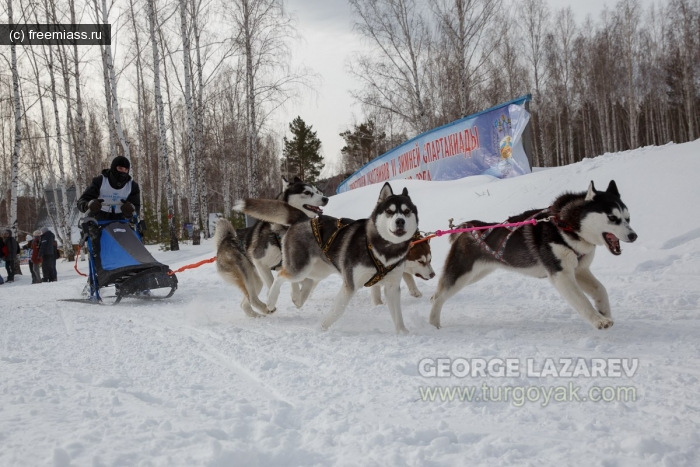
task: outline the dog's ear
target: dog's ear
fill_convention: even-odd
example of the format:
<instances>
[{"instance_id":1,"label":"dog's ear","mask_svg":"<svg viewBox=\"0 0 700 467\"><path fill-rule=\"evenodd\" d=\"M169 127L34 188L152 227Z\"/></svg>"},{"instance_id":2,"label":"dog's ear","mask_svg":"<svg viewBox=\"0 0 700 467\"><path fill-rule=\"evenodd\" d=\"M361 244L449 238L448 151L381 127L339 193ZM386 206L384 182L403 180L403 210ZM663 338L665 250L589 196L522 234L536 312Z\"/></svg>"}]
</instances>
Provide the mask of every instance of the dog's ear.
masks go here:
<instances>
[{"instance_id":1,"label":"dog's ear","mask_svg":"<svg viewBox=\"0 0 700 467\"><path fill-rule=\"evenodd\" d=\"M289 184L289 182L285 177L281 177L282 179L282 191L284 191L288 188Z\"/></svg>"},{"instance_id":2,"label":"dog's ear","mask_svg":"<svg viewBox=\"0 0 700 467\"><path fill-rule=\"evenodd\" d=\"M593 199L596 193L596 191L593 180L592 182L591 180L589 187L588 186L588 191L585 198L586 201L589 201Z\"/></svg>"},{"instance_id":3,"label":"dog's ear","mask_svg":"<svg viewBox=\"0 0 700 467\"><path fill-rule=\"evenodd\" d=\"M404 188L402 192L403 197L404 196L408 196L408 192L407 188Z\"/></svg>"},{"instance_id":4,"label":"dog's ear","mask_svg":"<svg viewBox=\"0 0 700 467\"><path fill-rule=\"evenodd\" d=\"M614 180L611 180L607 189L606 192L607 193L614 196L619 197L620 197L620 193L619 192L616 184Z\"/></svg>"},{"instance_id":5,"label":"dog's ear","mask_svg":"<svg viewBox=\"0 0 700 467\"><path fill-rule=\"evenodd\" d=\"M303 181L297 176L295 176L293 180L293 183L303 183Z\"/></svg>"},{"instance_id":6,"label":"dog's ear","mask_svg":"<svg viewBox=\"0 0 700 467\"><path fill-rule=\"evenodd\" d=\"M389 183L387 181L382 188L379 195L378 202L378 203L383 201L388 198L388 197L393 195L393 191Z\"/></svg>"}]
</instances>

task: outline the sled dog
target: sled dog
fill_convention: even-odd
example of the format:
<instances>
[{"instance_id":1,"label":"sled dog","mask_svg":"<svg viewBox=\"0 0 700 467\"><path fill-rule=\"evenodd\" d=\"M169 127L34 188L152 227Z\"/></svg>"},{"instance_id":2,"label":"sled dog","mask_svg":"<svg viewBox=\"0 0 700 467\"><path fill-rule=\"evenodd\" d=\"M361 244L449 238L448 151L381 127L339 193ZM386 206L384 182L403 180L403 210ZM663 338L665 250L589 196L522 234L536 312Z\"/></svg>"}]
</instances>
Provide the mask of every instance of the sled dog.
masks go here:
<instances>
[{"instance_id":1,"label":"sled dog","mask_svg":"<svg viewBox=\"0 0 700 467\"><path fill-rule=\"evenodd\" d=\"M271 270L279 267L282 261L281 240L287 230L287 226L261 221L250 227L242 229L234 229L230 222L222 219L217 222L214 238L217 254L217 271L226 281L235 285L243 292L244 296L241 306L247 315L252 317L261 316L254 311L253 307L264 315L271 312L258 297L263 284L271 288L274 279ZM300 215L308 219L322 213L321 206L327 205L328 199L315 186L305 183L295 176L291 184L283 177L283 190L278 199L287 203L297 209ZM298 296L299 290L295 286L292 293Z\"/></svg>"},{"instance_id":2,"label":"sled dog","mask_svg":"<svg viewBox=\"0 0 700 467\"><path fill-rule=\"evenodd\" d=\"M431 264L432 256L429 241L423 241L423 242L412 245L406 257L403 275L403 279L408 288L410 295L418 298L423 296L417 286L413 276L426 280L433 278L435 274ZM383 303L381 299L381 285L377 284L371 288L372 301L373 305L379 305Z\"/></svg>"},{"instance_id":3,"label":"sled dog","mask_svg":"<svg viewBox=\"0 0 700 467\"><path fill-rule=\"evenodd\" d=\"M321 329L326 330L341 317L354 293L363 286L383 285L396 333L406 333L400 306L400 283L404 269L404 261L409 251L411 240L418 228L418 213L405 188L401 194L394 194L389 183L385 183L380 192L377 204L369 218L357 220L339 219L323 215L311 220L305 219L294 209L281 202L257 200L246 200L243 206L239 206L245 213L257 218L278 224L290 226L282 241L283 264L269 292L267 306L271 311L275 308L281 285L286 281L302 284L300 303L304 302L318 282L334 273L341 275L343 284L335 299L332 309L323 319Z\"/></svg>"},{"instance_id":4,"label":"sled dog","mask_svg":"<svg viewBox=\"0 0 700 467\"><path fill-rule=\"evenodd\" d=\"M599 329L607 329L613 325L608 295L604 286L594 277L589 268L594 258L597 245L605 245L613 255L621 255L620 241L634 242L638 236L630 226L630 215L621 197L615 182L611 181L606 191L597 191L592 181L587 192L563 194L556 199L550 208L528 211L508 219L509 223L535 219L542 222L517 228L502 228L453 234L450 239L452 243L436 292L431 299L430 323L440 329L440 313L445 302L462 288L478 281L496 269L501 268L540 278L548 278L560 295L593 326ZM463 227L491 225L480 221L470 221L458 226ZM594 304L590 302L586 295L590 296Z\"/></svg>"}]
</instances>

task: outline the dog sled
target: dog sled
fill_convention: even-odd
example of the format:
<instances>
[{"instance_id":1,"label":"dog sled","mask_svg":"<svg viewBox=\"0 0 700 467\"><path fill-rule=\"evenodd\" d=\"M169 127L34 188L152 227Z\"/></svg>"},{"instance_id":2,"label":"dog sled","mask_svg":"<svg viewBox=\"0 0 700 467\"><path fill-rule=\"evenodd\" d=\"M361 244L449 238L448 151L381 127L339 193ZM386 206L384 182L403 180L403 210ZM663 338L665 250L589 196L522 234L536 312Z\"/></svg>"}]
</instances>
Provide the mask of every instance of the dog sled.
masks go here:
<instances>
[{"instance_id":1,"label":"dog sled","mask_svg":"<svg viewBox=\"0 0 700 467\"><path fill-rule=\"evenodd\" d=\"M128 219L99 221L89 217L81 220L82 235L81 246L87 244L89 263L88 284L83 293L84 299L69 300L94 303L102 303L104 298L115 299L110 304L116 304L126 297L150 300L159 300L171 297L177 289L178 278L171 272L169 267L155 260L141 242L141 229L134 229ZM107 287L114 287L114 296L103 297L101 293Z\"/></svg>"}]
</instances>

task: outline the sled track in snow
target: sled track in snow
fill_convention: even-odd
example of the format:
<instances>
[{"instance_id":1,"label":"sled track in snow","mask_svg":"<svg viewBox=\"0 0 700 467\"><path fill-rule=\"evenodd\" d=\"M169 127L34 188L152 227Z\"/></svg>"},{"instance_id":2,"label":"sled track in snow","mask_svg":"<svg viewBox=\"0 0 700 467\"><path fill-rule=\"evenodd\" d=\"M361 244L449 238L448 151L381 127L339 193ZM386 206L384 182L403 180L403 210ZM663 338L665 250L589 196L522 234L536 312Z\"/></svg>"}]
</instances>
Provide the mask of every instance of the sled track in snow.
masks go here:
<instances>
[{"instance_id":1,"label":"sled track in snow","mask_svg":"<svg viewBox=\"0 0 700 467\"><path fill-rule=\"evenodd\" d=\"M144 325L162 332L174 333L183 338L190 340L201 347L190 352L195 355L233 372L251 385L260 389L256 394L263 394L266 399L284 402L294 407L294 405L276 390L265 383L251 370L239 362L237 358L222 352L209 342L206 338L213 338L221 342L225 341L224 337L212 332L207 332L173 320L158 318L163 325L157 324L147 318L133 316L129 318L133 323Z\"/></svg>"}]
</instances>

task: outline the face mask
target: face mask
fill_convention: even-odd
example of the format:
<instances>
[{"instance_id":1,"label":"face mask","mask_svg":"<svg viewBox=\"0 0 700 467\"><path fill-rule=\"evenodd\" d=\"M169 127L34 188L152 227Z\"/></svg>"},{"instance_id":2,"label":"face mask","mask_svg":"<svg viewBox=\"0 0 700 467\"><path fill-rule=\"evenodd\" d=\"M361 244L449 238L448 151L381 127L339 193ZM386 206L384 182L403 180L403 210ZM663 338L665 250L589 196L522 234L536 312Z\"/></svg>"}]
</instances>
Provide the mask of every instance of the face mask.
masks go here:
<instances>
[{"instance_id":1,"label":"face mask","mask_svg":"<svg viewBox=\"0 0 700 467\"><path fill-rule=\"evenodd\" d=\"M117 180L121 183L125 183L127 182L129 178L129 174L127 173L117 172Z\"/></svg>"},{"instance_id":2,"label":"face mask","mask_svg":"<svg viewBox=\"0 0 700 467\"><path fill-rule=\"evenodd\" d=\"M110 181L117 185L115 188L120 188L128 182L129 178L129 174L120 172L115 169L110 171Z\"/></svg>"}]
</instances>

